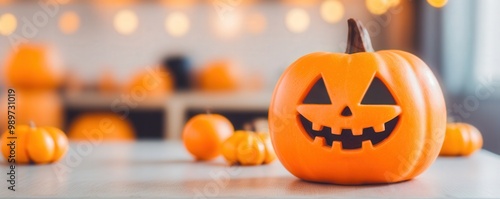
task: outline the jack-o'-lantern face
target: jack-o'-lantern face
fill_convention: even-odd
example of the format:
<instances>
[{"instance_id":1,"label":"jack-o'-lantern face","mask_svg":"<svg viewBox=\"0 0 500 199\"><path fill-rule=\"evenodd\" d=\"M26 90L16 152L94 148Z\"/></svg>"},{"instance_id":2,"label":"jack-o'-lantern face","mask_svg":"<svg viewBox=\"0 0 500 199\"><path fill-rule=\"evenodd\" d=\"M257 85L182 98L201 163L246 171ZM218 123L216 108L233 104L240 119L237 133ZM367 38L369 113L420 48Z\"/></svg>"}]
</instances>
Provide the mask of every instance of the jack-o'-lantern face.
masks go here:
<instances>
[{"instance_id":1,"label":"jack-o'-lantern face","mask_svg":"<svg viewBox=\"0 0 500 199\"><path fill-rule=\"evenodd\" d=\"M398 50L370 52L370 46L363 43L367 39L358 35L358 41L348 41L352 48L347 50L348 54L332 53L314 53L303 56L290 66L281 77L275 89L269 110L269 123L271 136L277 156L287 170L299 178L310 181L344 184L387 183L411 179L425 170L436 158L442 145L446 120L446 110L443 96L437 81L427 65L414 55ZM350 28L358 28L357 34L366 33L356 21L350 21Z\"/></svg>"},{"instance_id":2,"label":"jack-o'-lantern face","mask_svg":"<svg viewBox=\"0 0 500 199\"><path fill-rule=\"evenodd\" d=\"M396 103L390 91L380 79L376 77L369 77L357 76L351 77L348 75L335 77L335 79L329 79L328 74L324 75L313 86L305 97L301 104L296 107L304 130L313 141L322 143L326 147L333 147L335 144L337 148L345 150L356 149L362 148L362 144L375 146L389 137L398 123L401 108ZM346 81L355 82L358 84L365 84L353 89L347 89L343 88L341 83ZM346 80L343 78L351 78Z\"/></svg>"}]
</instances>

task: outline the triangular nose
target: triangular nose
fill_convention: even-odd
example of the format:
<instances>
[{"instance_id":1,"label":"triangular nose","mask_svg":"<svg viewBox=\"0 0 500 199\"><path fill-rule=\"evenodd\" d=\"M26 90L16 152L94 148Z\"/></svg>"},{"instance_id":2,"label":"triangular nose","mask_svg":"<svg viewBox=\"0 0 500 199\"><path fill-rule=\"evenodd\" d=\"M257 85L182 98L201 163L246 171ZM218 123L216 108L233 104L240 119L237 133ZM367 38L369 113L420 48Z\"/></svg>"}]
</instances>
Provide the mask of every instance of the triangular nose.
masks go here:
<instances>
[{"instance_id":1,"label":"triangular nose","mask_svg":"<svg viewBox=\"0 0 500 199\"><path fill-rule=\"evenodd\" d=\"M352 113L349 107L347 106L342 110L341 115L344 116L352 116Z\"/></svg>"}]
</instances>

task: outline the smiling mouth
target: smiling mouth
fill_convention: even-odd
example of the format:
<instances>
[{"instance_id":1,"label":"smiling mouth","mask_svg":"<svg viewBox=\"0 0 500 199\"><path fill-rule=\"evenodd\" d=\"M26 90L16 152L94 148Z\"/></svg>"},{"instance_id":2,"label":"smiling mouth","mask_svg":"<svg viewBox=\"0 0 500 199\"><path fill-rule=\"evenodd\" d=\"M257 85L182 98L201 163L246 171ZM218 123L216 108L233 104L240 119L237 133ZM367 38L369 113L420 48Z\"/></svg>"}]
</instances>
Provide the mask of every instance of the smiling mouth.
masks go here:
<instances>
[{"instance_id":1,"label":"smiling mouth","mask_svg":"<svg viewBox=\"0 0 500 199\"><path fill-rule=\"evenodd\" d=\"M313 130L313 126L312 122L307 119L303 116L299 114L300 119L304 129L314 142L319 139L324 139L324 146L330 148L334 145L333 142L340 142L343 150L350 150L362 148L364 142L370 141L372 146L375 146L390 136L397 124L399 119L399 115L384 124L386 128L382 131L375 131L374 127L364 128L362 135L353 135L352 130L350 129L342 129L341 134L333 134L331 128L326 126L318 127L314 127L318 130Z\"/></svg>"}]
</instances>

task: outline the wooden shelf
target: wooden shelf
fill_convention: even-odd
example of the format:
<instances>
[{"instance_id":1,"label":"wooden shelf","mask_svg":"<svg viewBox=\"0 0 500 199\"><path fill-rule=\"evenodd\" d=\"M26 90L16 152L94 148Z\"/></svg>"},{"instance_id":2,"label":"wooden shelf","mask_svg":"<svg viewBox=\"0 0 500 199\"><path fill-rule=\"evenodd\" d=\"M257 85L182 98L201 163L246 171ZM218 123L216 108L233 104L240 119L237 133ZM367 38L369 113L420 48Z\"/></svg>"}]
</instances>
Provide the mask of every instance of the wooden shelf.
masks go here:
<instances>
[{"instance_id":1,"label":"wooden shelf","mask_svg":"<svg viewBox=\"0 0 500 199\"><path fill-rule=\"evenodd\" d=\"M183 92L175 93L165 96L161 96L142 99L134 98L130 96L118 93L112 94L104 94L96 92L83 92L72 94L67 94L63 96L66 107L83 109L88 108L102 108L112 110L112 107L118 104L128 106L133 110L150 109L161 109L165 111L166 115L164 123L165 127L164 137L168 139L179 139L185 120L187 111L194 109L209 109L229 111L267 111L269 106L270 101L272 94L271 92L250 92L220 93L198 92Z\"/></svg>"}]
</instances>

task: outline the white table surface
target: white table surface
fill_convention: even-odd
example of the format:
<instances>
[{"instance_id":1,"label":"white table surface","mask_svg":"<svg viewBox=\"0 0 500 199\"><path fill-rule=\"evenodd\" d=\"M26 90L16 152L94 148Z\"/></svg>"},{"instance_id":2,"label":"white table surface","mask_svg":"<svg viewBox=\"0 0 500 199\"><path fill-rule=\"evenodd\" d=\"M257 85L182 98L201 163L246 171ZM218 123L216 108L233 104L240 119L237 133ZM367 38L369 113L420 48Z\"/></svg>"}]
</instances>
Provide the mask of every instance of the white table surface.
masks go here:
<instances>
[{"instance_id":1,"label":"white table surface","mask_svg":"<svg viewBox=\"0 0 500 199\"><path fill-rule=\"evenodd\" d=\"M222 158L207 162L194 162L179 141L142 141L126 143L104 143L93 145L89 143L71 143L71 151L59 164L18 166L16 192L7 190L8 166L5 160L0 160L0 198L29 197L60 198L176 198L210 198L214 197L227 198L245 197L294 198L357 198L361 197L380 198L500 198L500 157L487 151L481 151L468 158L439 158L425 173L410 181L389 185L353 186L344 186L310 183L299 180L286 171L277 160L271 165L247 167L227 167Z\"/></svg>"}]
</instances>

